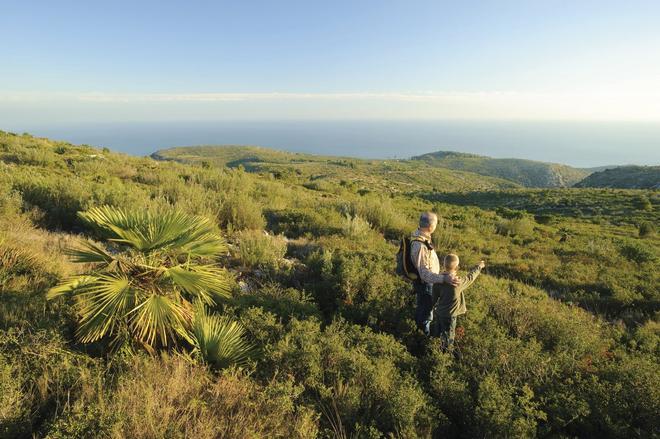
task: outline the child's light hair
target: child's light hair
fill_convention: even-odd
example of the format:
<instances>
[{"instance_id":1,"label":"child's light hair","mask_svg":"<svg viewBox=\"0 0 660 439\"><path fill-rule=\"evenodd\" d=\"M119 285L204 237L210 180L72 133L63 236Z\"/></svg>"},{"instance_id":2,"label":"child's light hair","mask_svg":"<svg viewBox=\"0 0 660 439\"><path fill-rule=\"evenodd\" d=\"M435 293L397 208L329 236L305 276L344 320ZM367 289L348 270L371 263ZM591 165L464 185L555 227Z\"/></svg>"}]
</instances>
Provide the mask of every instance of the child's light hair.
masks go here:
<instances>
[{"instance_id":1,"label":"child's light hair","mask_svg":"<svg viewBox=\"0 0 660 439\"><path fill-rule=\"evenodd\" d=\"M452 253L447 255L446 255L444 259L444 266L445 270L452 270L456 269L459 264L459 259L458 255Z\"/></svg>"}]
</instances>

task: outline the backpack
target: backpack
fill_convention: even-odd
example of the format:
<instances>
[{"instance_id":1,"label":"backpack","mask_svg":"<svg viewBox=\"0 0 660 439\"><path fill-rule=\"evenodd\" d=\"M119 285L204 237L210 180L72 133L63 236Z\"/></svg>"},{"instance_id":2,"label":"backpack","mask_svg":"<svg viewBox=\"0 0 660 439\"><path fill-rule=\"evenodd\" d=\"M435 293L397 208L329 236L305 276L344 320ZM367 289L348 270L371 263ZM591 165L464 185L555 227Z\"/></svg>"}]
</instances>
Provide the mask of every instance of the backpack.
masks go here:
<instances>
[{"instance_id":1,"label":"backpack","mask_svg":"<svg viewBox=\"0 0 660 439\"><path fill-rule=\"evenodd\" d=\"M412 242L418 241L425 245L428 250L433 250L433 245L429 242L420 238L403 237L400 242L400 246L396 256L397 265L396 266L396 273L408 281L417 282L421 282L418 271L411 259L411 248Z\"/></svg>"}]
</instances>

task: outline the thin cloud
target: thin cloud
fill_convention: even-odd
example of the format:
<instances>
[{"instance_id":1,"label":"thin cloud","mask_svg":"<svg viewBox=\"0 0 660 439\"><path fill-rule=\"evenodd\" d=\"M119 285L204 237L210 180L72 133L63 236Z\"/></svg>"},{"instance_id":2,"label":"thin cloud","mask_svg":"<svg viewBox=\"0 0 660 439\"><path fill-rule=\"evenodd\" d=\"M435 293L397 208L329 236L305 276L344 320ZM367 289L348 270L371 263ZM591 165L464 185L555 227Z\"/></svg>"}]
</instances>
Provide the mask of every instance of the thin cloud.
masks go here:
<instances>
[{"instance_id":1,"label":"thin cloud","mask_svg":"<svg viewBox=\"0 0 660 439\"><path fill-rule=\"evenodd\" d=\"M372 93L368 92L334 93L300 93L278 92L252 93L110 93L98 92L76 93L31 92L17 93L0 93L0 101L29 101L33 102L41 100L71 100L85 102L118 102L122 103L139 102L215 102L274 100L362 100L425 101L429 102L456 99L547 98L553 95L533 93L524 93L501 91L485 92L402 93Z\"/></svg>"},{"instance_id":2,"label":"thin cloud","mask_svg":"<svg viewBox=\"0 0 660 439\"><path fill-rule=\"evenodd\" d=\"M386 92L300 93L279 92L247 93L112 93L103 92L61 93L46 92L0 93L0 105L7 111L20 107L39 109L62 104L82 112L115 111L127 116L136 108L156 114L166 112L174 117L184 111L187 117L202 117L231 114L268 117L375 118L433 118L597 120L660 121L660 91L630 90L626 92L620 90L614 91L595 90L569 93L495 91L455 92Z\"/></svg>"}]
</instances>

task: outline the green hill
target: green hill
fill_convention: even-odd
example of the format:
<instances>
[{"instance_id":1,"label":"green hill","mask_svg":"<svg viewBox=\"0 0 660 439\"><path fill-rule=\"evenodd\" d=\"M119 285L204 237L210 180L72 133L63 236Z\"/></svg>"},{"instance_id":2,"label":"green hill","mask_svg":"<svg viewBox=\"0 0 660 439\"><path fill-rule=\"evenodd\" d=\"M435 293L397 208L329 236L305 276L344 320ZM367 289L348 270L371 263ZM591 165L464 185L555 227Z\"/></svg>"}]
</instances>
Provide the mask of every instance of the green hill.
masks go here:
<instances>
[{"instance_id":1,"label":"green hill","mask_svg":"<svg viewBox=\"0 0 660 439\"><path fill-rule=\"evenodd\" d=\"M363 191L386 193L394 192L401 193L420 190L440 192L462 190L468 191L513 188L519 186L515 183L504 179L479 175L470 172L454 171L406 160L365 160L345 157L319 156L309 154L293 153L253 146L201 146L172 148L155 152L152 157L159 160L172 160L181 162L233 168L240 166L247 171L264 175L270 175L278 179L292 179L299 183L311 186L330 183L339 184Z\"/></svg>"},{"instance_id":2,"label":"green hill","mask_svg":"<svg viewBox=\"0 0 660 439\"><path fill-rule=\"evenodd\" d=\"M583 169L574 168L566 165L519 159L497 159L478 155L447 151L439 151L414 157L411 159L424 162L432 166L476 173L482 175L496 177L512 181L526 187L569 187L586 177L591 171Z\"/></svg>"},{"instance_id":3,"label":"green hill","mask_svg":"<svg viewBox=\"0 0 660 439\"><path fill-rule=\"evenodd\" d=\"M612 169L608 169L598 172L592 174L575 184L575 187L588 188L616 188L639 189L660 189L660 166L622 166Z\"/></svg>"},{"instance_id":4,"label":"green hill","mask_svg":"<svg viewBox=\"0 0 660 439\"><path fill-rule=\"evenodd\" d=\"M193 148L159 152L157 158L135 157L96 148L0 131L0 437L111 437L124 438L191 437L200 438L233 437L323 438L334 437L655 437L660 408L660 342L660 238L654 229L660 221L660 196L655 190L593 189L528 189L500 179L435 167L416 161L375 161L291 154L256 148ZM457 253L465 270L484 258L487 267L466 293L467 314L458 317L457 342L461 359L442 351L438 340L423 337L414 324L415 297L410 284L394 273L398 238L415 230L420 211L434 210L441 220L433 238L438 254ZM214 330L217 321L196 319L202 310L245 329L240 340L255 345L248 360L237 367L230 361L209 362L211 354L221 358L231 340ZM62 296L46 301L46 291L75 275L86 274L100 265L93 288L80 276L74 286L83 292L74 296L65 287ZM188 300L218 284L207 276L220 270L227 279L231 297L207 296L206 304ZM89 209L104 205L121 227L112 228L89 222ZM90 344L80 337L80 328L100 327L112 334ZM135 322L178 342L167 344L135 330ZM137 242L140 247L125 251L125 242ZM170 294L173 278L181 288ZM212 244L222 237L228 245ZM106 238L121 231L123 238ZM147 216L152 222L140 228Z\"/></svg>"}]
</instances>

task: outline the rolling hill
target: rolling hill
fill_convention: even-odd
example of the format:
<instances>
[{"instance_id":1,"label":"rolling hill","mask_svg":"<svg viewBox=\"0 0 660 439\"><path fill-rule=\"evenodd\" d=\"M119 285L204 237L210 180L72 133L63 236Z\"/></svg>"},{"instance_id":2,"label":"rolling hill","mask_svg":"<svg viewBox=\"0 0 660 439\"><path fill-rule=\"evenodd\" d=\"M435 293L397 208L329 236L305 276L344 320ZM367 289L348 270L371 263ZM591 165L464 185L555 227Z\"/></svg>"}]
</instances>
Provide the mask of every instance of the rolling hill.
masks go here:
<instances>
[{"instance_id":1,"label":"rolling hill","mask_svg":"<svg viewBox=\"0 0 660 439\"><path fill-rule=\"evenodd\" d=\"M580 181L592 172L591 170L575 168L563 164L549 163L519 159L500 159L477 155L450 151L439 151L413 157L413 161L421 161L431 166L455 170L471 172L486 176L496 177L509 180L526 187L569 187Z\"/></svg>"},{"instance_id":2,"label":"rolling hill","mask_svg":"<svg viewBox=\"0 0 660 439\"><path fill-rule=\"evenodd\" d=\"M370 192L407 193L420 190L436 192L508 189L519 187L517 183L501 178L479 175L472 172L450 170L411 160L369 160L346 157L328 156L286 152L255 146L217 145L212 146L175 147L153 153L151 157L157 160L169 160L185 163L217 167L242 168L249 172L272 176L276 179L294 179L297 183L312 186L327 183L338 184Z\"/></svg>"},{"instance_id":3,"label":"rolling hill","mask_svg":"<svg viewBox=\"0 0 660 439\"><path fill-rule=\"evenodd\" d=\"M588 188L612 188L635 189L660 189L660 166L623 166L617 168L604 170L599 172L595 172L579 182L575 184L575 187Z\"/></svg>"}]
</instances>

